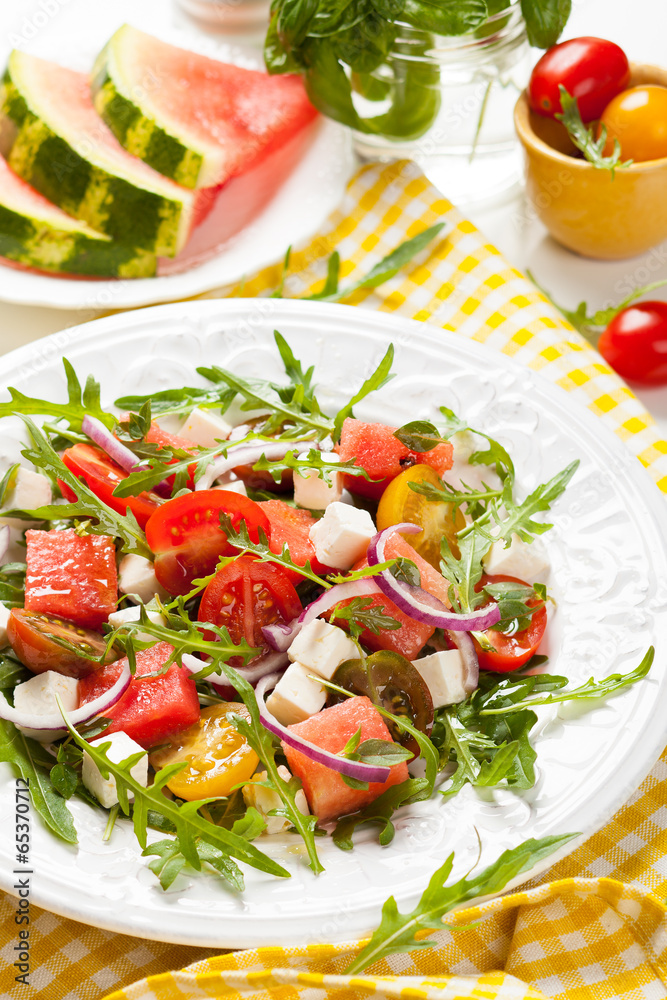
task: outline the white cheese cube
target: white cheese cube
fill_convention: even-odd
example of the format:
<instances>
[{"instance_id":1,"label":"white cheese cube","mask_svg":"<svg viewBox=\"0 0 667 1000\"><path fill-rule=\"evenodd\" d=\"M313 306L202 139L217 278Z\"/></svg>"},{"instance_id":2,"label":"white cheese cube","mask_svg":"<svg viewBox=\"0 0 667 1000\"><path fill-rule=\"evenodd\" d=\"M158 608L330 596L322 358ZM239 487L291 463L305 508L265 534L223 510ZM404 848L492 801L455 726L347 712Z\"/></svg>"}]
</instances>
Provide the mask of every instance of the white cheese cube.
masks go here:
<instances>
[{"instance_id":1,"label":"white cheese cube","mask_svg":"<svg viewBox=\"0 0 667 1000\"><path fill-rule=\"evenodd\" d=\"M139 622L141 615L141 607L137 605L113 612L108 619L108 624L115 629L126 623ZM166 623L164 616L159 612L152 610L147 610L147 616L150 621L155 624L164 626ZM157 643L159 640L148 633L142 632L136 632L135 637L142 641Z\"/></svg>"},{"instance_id":2,"label":"white cheese cube","mask_svg":"<svg viewBox=\"0 0 667 1000\"><path fill-rule=\"evenodd\" d=\"M19 467L16 473L13 487L5 499L4 506L8 509L14 508L28 510L51 504L53 497L51 483L47 477L30 469Z\"/></svg>"},{"instance_id":3,"label":"white cheese cube","mask_svg":"<svg viewBox=\"0 0 667 1000\"><path fill-rule=\"evenodd\" d=\"M232 426L218 414L211 410L204 410L196 407L189 414L179 431L180 436L204 448L213 448L222 440L227 440L232 430Z\"/></svg>"},{"instance_id":4,"label":"white cheese cube","mask_svg":"<svg viewBox=\"0 0 667 1000\"><path fill-rule=\"evenodd\" d=\"M254 806L266 820L267 826L264 832L268 835L280 834L288 830L292 824L286 817L268 815L273 810L283 808L283 803L279 794L271 788L265 787L257 783L267 780L267 771L262 771L253 776L251 783L244 786L242 790L244 800L247 806ZM298 810L305 815L309 815L309 808L305 794L302 789L296 793L295 802ZM280 765L277 771L286 783L292 776L287 767Z\"/></svg>"},{"instance_id":5,"label":"white cheese cube","mask_svg":"<svg viewBox=\"0 0 667 1000\"><path fill-rule=\"evenodd\" d=\"M5 604L0 604L0 649L2 649L8 645L7 625L10 615L10 610Z\"/></svg>"},{"instance_id":6,"label":"white cheese cube","mask_svg":"<svg viewBox=\"0 0 667 1000\"><path fill-rule=\"evenodd\" d=\"M211 488L215 489L233 492L243 496L248 496L247 489L243 480L240 479L234 480L227 483L220 483Z\"/></svg>"},{"instance_id":7,"label":"white cheese cube","mask_svg":"<svg viewBox=\"0 0 667 1000\"><path fill-rule=\"evenodd\" d=\"M132 596L144 604L148 604L155 596L159 596L163 601L170 600L170 595L160 586L155 575L152 561L136 554L127 554L121 560L119 566L119 573L118 588L121 593Z\"/></svg>"},{"instance_id":8,"label":"white cheese cube","mask_svg":"<svg viewBox=\"0 0 667 1000\"><path fill-rule=\"evenodd\" d=\"M304 626L292 643L288 650L289 659L293 662L297 661L306 669L330 681L338 666L346 660L359 658L359 649L351 638L340 628L318 618Z\"/></svg>"},{"instance_id":9,"label":"white cheese cube","mask_svg":"<svg viewBox=\"0 0 667 1000\"><path fill-rule=\"evenodd\" d=\"M314 469L294 471L294 499L298 506L314 510L323 510L331 503L341 500L343 489L343 473L329 471L330 484L318 475L318 470ZM339 456L333 452L322 452L322 458L329 462L340 462ZM299 455L299 459L307 459L307 452Z\"/></svg>"},{"instance_id":10,"label":"white cheese cube","mask_svg":"<svg viewBox=\"0 0 667 1000\"><path fill-rule=\"evenodd\" d=\"M495 541L483 559L483 565L486 573L490 575L505 575L512 576L531 584L545 581L549 573L550 565L544 546L537 539L531 543L524 542L518 535L513 534L510 545L506 548L503 540Z\"/></svg>"},{"instance_id":11,"label":"white cheese cube","mask_svg":"<svg viewBox=\"0 0 667 1000\"><path fill-rule=\"evenodd\" d=\"M106 752L110 762L119 763L139 752L145 755L130 769L130 774L137 782L146 787L148 779L148 757L146 751L125 733L121 731L99 737L91 742L92 746L109 742L111 743ZM82 771L82 780L84 784L105 808L110 808L118 802L116 779L110 773L108 778L104 779L99 769L88 753L84 751Z\"/></svg>"},{"instance_id":12,"label":"white cheese cube","mask_svg":"<svg viewBox=\"0 0 667 1000\"><path fill-rule=\"evenodd\" d=\"M58 695L66 712L74 711L79 706L78 680L53 671L46 671L32 677L27 681L16 686L14 690L14 705L17 710L27 714L46 715L61 714L55 698Z\"/></svg>"},{"instance_id":13,"label":"white cheese cube","mask_svg":"<svg viewBox=\"0 0 667 1000\"><path fill-rule=\"evenodd\" d=\"M288 667L268 699L267 708L283 726L303 721L321 710L324 706L326 699L326 692L323 686L309 676L310 671L300 664L295 662Z\"/></svg>"},{"instance_id":14,"label":"white cheese cube","mask_svg":"<svg viewBox=\"0 0 667 1000\"><path fill-rule=\"evenodd\" d=\"M434 709L463 701L467 696L463 681L465 673L461 655L458 649L453 649L438 652L413 661L413 664L426 683L432 697Z\"/></svg>"},{"instance_id":15,"label":"white cheese cube","mask_svg":"<svg viewBox=\"0 0 667 1000\"><path fill-rule=\"evenodd\" d=\"M328 505L322 518L311 527L309 536L315 547L317 559L324 564L339 569L349 569L354 563L365 555L371 538L375 535L376 529L370 514L366 511L341 502L333 502Z\"/></svg>"}]
</instances>

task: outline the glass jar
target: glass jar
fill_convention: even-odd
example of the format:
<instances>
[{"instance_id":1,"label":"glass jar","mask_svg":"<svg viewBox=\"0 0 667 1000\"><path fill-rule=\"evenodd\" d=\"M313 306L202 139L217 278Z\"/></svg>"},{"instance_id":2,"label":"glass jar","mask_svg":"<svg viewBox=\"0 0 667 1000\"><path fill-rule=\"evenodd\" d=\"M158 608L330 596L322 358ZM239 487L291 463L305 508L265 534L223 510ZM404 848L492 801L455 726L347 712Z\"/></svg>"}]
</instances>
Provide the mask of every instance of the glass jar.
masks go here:
<instances>
[{"instance_id":1,"label":"glass jar","mask_svg":"<svg viewBox=\"0 0 667 1000\"><path fill-rule=\"evenodd\" d=\"M444 37L402 24L387 60L363 80L353 80L353 100L358 114L368 120L383 114L383 121L393 121L392 134L354 132L355 149L364 159L383 160L412 158L445 195L459 205L496 201L519 183L522 167L520 151L513 124L513 107L528 81L531 61L526 31L518 0L514 0L509 7L491 16L481 27L464 35ZM424 130L415 138L421 114ZM402 131L410 138L398 138ZM412 93L406 91L406 80Z\"/></svg>"}]
</instances>

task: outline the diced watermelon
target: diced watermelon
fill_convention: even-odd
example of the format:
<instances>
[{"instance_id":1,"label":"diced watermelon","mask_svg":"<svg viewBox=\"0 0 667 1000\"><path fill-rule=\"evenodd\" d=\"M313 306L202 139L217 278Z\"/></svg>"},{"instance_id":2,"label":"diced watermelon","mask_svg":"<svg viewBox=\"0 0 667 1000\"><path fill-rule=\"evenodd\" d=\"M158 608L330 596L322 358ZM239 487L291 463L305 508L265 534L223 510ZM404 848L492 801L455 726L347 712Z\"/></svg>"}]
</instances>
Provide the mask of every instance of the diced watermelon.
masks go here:
<instances>
[{"instance_id":1,"label":"diced watermelon","mask_svg":"<svg viewBox=\"0 0 667 1000\"><path fill-rule=\"evenodd\" d=\"M303 567L308 560L314 572L321 576L333 572L332 568L320 563L316 556L314 546L309 537L309 531L316 520L308 511L292 507L279 499L259 502L269 520L271 528L270 545L271 551L280 554L286 543L292 559L297 564ZM304 579L299 573L286 570L292 582L296 584Z\"/></svg>"},{"instance_id":2,"label":"diced watermelon","mask_svg":"<svg viewBox=\"0 0 667 1000\"><path fill-rule=\"evenodd\" d=\"M353 418L347 418L342 427L340 443L336 446L342 462L354 460L376 481L370 482L359 476L345 476L345 485L350 492L376 499L380 498L388 483L408 467L418 463L430 465L441 477L453 464L453 446L448 442L438 445L430 451L422 453L412 452L393 435L397 428L378 423L364 423Z\"/></svg>"},{"instance_id":3,"label":"diced watermelon","mask_svg":"<svg viewBox=\"0 0 667 1000\"><path fill-rule=\"evenodd\" d=\"M311 811L323 823L360 809L374 800L389 787L407 780L408 770L405 762L391 767L386 783L370 782L368 790L356 790L347 786L338 772L312 760L301 752L283 744L289 767L293 774L301 780ZM380 714L368 698L357 696L324 710L299 723L289 726L289 730L330 752L339 753L354 734L361 728L361 741L379 739L391 742L391 736Z\"/></svg>"},{"instance_id":4,"label":"diced watermelon","mask_svg":"<svg viewBox=\"0 0 667 1000\"><path fill-rule=\"evenodd\" d=\"M403 613L391 600L383 595L377 595L372 598L373 605L385 607L383 612L401 623L401 629L382 630L376 635L367 630L362 633L360 638L361 642L372 650L387 649L397 652L410 660L414 659L436 630L433 626L421 623ZM389 538L385 546L385 555L387 559L402 557L409 559L416 564L420 572L422 588L435 596L449 607L448 583L430 564L423 559L401 535L394 533ZM355 565L353 569L360 569L368 564L364 558ZM344 628L345 622L337 619L336 623Z\"/></svg>"},{"instance_id":5,"label":"diced watermelon","mask_svg":"<svg viewBox=\"0 0 667 1000\"><path fill-rule=\"evenodd\" d=\"M58 616L88 628L99 629L116 608L117 594L117 575L114 539L103 535L78 535L74 529L44 531L31 529L26 532L27 562L25 609Z\"/></svg>"},{"instance_id":6,"label":"diced watermelon","mask_svg":"<svg viewBox=\"0 0 667 1000\"><path fill-rule=\"evenodd\" d=\"M195 684L187 670L173 663L163 675L145 678L145 674L157 672L164 664L173 650L169 643L159 643L136 655L136 672L127 690L118 702L102 714L113 721L105 733L123 731L145 749L158 745L171 736L195 724L200 718L200 708ZM80 706L85 704L104 694L116 681L128 659L122 659L88 675L79 682Z\"/></svg>"}]
</instances>

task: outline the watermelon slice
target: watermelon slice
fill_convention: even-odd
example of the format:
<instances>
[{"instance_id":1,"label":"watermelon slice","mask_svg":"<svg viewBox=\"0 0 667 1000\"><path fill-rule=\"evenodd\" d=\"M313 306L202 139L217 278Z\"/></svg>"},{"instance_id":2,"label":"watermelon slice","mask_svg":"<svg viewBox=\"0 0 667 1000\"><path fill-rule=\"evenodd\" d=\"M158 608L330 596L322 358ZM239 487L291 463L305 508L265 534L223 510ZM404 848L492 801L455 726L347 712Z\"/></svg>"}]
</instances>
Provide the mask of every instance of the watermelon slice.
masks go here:
<instances>
[{"instance_id":1,"label":"watermelon slice","mask_svg":"<svg viewBox=\"0 0 667 1000\"><path fill-rule=\"evenodd\" d=\"M265 73L230 65L193 52L177 48L140 31L128 24L118 29L98 58L92 75L95 107L125 149L176 182L190 188L218 186L282 146L314 119L317 113L309 102L299 76L269 76Z\"/></svg>"},{"instance_id":2,"label":"watermelon slice","mask_svg":"<svg viewBox=\"0 0 667 1000\"><path fill-rule=\"evenodd\" d=\"M0 150L16 173L50 201L72 216L125 245L136 246L156 255L174 256L185 244L197 215L197 198L192 191L174 184L125 151L94 110L87 76L19 51L11 54L0 92Z\"/></svg>"},{"instance_id":3,"label":"watermelon slice","mask_svg":"<svg viewBox=\"0 0 667 1000\"><path fill-rule=\"evenodd\" d=\"M357 811L374 800L391 786L406 780L409 776L406 762L391 767L388 779L385 783L371 782L367 790L353 789L346 785L339 773L311 759L299 751L282 744L291 772L301 780L311 811L323 823L343 815ZM339 753L354 734L361 728L361 742L371 739L391 741L391 736L379 712L367 697L357 696L322 711L302 722L289 726L289 730L332 753Z\"/></svg>"},{"instance_id":4,"label":"watermelon slice","mask_svg":"<svg viewBox=\"0 0 667 1000\"><path fill-rule=\"evenodd\" d=\"M4 159L0 156L0 257L46 272L115 278L151 277L156 273L156 258L154 254L121 244L93 230L84 223L75 220L48 201L13 173Z\"/></svg>"}]
</instances>

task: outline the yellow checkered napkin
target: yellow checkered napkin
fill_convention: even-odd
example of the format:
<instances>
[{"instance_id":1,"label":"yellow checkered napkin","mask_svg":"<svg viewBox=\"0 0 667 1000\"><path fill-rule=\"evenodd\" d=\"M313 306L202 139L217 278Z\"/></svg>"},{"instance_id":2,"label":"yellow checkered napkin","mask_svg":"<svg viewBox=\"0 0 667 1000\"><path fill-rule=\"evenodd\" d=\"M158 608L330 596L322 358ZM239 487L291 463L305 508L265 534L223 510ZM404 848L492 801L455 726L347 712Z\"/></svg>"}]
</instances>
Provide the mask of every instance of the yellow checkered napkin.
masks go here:
<instances>
[{"instance_id":1,"label":"yellow checkered napkin","mask_svg":"<svg viewBox=\"0 0 667 1000\"><path fill-rule=\"evenodd\" d=\"M505 1000L546 997L573 1000L655 1000L667 996L667 923L660 897L667 895L667 751L629 803L599 832L527 890L448 917L449 926L468 929L438 931L436 948L392 957L352 982L341 974L359 945L317 947L303 951L275 948L217 956L210 950L179 947L103 932L38 910L33 928L33 987L11 990L11 944L16 936L13 899L0 896L0 957L8 963L0 983L0 998L63 1000L109 1000L174 1000L183 998L256 996L257 1000L345 1000L371 994L381 997ZM667 494L667 448L652 419L628 388L543 297L408 161L385 166L366 166L353 178L344 201L312 243L294 252L284 294L294 296L320 290L329 253L340 250L344 280L359 278L403 240L444 219L451 227L447 236L422 253L409 267L377 290L358 293L347 301L362 307L398 313L467 336L515 358L562 387L624 439L661 488ZM267 268L240 287L211 293L256 296L278 286L280 267Z\"/></svg>"}]
</instances>

